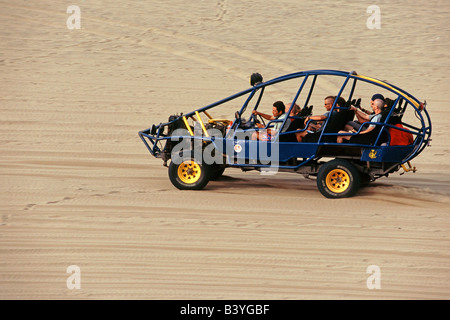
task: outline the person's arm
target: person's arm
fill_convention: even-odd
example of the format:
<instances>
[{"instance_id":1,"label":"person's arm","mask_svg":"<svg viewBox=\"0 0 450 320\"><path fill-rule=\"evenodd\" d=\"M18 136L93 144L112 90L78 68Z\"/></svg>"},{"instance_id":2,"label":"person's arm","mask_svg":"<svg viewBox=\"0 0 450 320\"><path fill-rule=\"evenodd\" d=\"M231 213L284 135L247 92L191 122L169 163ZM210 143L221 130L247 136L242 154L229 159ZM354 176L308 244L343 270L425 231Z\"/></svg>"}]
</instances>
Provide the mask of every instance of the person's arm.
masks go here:
<instances>
[{"instance_id":1,"label":"person's arm","mask_svg":"<svg viewBox=\"0 0 450 320\"><path fill-rule=\"evenodd\" d=\"M370 120L370 116L365 113L360 109L353 106L352 105L351 110L355 111L355 114L358 119L359 122L362 123Z\"/></svg>"},{"instance_id":2,"label":"person's arm","mask_svg":"<svg viewBox=\"0 0 450 320\"><path fill-rule=\"evenodd\" d=\"M271 121L269 120L273 120L276 119L272 116L274 115L270 115L259 112L255 110L252 112L256 115L258 115L264 118L265 119Z\"/></svg>"},{"instance_id":3,"label":"person's arm","mask_svg":"<svg viewBox=\"0 0 450 320\"><path fill-rule=\"evenodd\" d=\"M376 126L375 124L370 124L368 128L360 132L360 134L364 134L368 133L373 130ZM369 117L369 121L372 122L379 122L381 118L381 115L378 113L377 115L370 119L370 115Z\"/></svg>"},{"instance_id":4,"label":"person's arm","mask_svg":"<svg viewBox=\"0 0 450 320\"><path fill-rule=\"evenodd\" d=\"M310 116L306 117L304 122L305 124L310 120L321 121L326 119L327 117L323 115L319 115L315 116Z\"/></svg>"},{"instance_id":5,"label":"person's arm","mask_svg":"<svg viewBox=\"0 0 450 320\"><path fill-rule=\"evenodd\" d=\"M360 132L359 134L366 134L372 131L375 127L376 126L368 126L370 127Z\"/></svg>"}]
</instances>

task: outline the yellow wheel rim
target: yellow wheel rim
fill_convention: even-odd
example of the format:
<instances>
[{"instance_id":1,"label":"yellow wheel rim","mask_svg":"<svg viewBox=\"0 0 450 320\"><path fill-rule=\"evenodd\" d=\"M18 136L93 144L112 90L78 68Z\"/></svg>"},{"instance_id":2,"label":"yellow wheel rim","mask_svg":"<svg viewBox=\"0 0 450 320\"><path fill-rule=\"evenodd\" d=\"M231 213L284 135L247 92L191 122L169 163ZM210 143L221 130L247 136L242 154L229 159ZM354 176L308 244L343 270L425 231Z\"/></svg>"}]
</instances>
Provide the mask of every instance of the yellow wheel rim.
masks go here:
<instances>
[{"instance_id":1,"label":"yellow wheel rim","mask_svg":"<svg viewBox=\"0 0 450 320\"><path fill-rule=\"evenodd\" d=\"M330 171L326 177L326 184L329 190L330 190L335 193L340 193L344 192L349 188L350 184L350 176L344 170L340 169L335 169L331 171Z\"/></svg>"},{"instance_id":2,"label":"yellow wheel rim","mask_svg":"<svg viewBox=\"0 0 450 320\"><path fill-rule=\"evenodd\" d=\"M181 164L179 165L178 170L178 176L179 178L183 183L190 184L196 183L200 178L201 174L201 168L198 164L194 162L189 160L190 161L185 161Z\"/></svg>"}]
</instances>

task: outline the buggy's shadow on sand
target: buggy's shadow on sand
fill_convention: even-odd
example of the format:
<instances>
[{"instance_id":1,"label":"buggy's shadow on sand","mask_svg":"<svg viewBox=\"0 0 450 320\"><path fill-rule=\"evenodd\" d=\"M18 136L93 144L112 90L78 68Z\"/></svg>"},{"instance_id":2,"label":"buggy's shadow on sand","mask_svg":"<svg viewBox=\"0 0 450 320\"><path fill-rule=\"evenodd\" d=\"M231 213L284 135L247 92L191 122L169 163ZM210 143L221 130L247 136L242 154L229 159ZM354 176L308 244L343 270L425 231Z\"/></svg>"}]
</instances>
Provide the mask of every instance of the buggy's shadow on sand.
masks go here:
<instances>
[{"instance_id":1,"label":"buggy's shadow on sand","mask_svg":"<svg viewBox=\"0 0 450 320\"><path fill-rule=\"evenodd\" d=\"M392 196L401 198L404 200L410 199L415 200L420 199L433 202L446 203L450 203L450 192L449 183L444 180L435 180L428 177L411 177L407 180L402 177L393 176L383 180L378 180L361 187L354 197L380 196ZM315 177L306 178L301 175L285 174L279 177L273 176L265 176L255 172L248 172L242 173L243 177L238 177L225 174L214 181L210 181L205 190L216 191L220 191L225 189L229 191L234 189L239 193L242 189L255 190L269 189L278 190L293 190L296 192L317 192L317 187Z\"/></svg>"}]
</instances>

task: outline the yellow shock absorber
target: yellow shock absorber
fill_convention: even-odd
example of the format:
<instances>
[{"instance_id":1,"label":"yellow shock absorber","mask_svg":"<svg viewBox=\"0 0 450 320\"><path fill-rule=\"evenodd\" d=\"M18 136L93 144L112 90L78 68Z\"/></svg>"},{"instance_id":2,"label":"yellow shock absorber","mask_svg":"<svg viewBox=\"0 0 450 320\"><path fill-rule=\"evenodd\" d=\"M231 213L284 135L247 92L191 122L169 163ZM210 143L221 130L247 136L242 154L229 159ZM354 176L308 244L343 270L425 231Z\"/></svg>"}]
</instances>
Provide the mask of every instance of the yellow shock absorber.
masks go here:
<instances>
[{"instance_id":1,"label":"yellow shock absorber","mask_svg":"<svg viewBox=\"0 0 450 320\"><path fill-rule=\"evenodd\" d=\"M199 112L197 111L195 111L196 114L198 118L204 133L205 133L205 136L208 137L209 137L209 134L208 134L204 125L200 116Z\"/></svg>"},{"instance_id":2,"label":"yellow shock absorber","mask_svg":"<svg viewBox=\"0 0 450 320\"><path fill-rule=\"evenodd\" d=\"M185 116L183 116L183 120L185 124L185 125L189 132L191 136L194 136L194 132L193 134L191 127L189 125Z\"/></svg>"}]
</instances>

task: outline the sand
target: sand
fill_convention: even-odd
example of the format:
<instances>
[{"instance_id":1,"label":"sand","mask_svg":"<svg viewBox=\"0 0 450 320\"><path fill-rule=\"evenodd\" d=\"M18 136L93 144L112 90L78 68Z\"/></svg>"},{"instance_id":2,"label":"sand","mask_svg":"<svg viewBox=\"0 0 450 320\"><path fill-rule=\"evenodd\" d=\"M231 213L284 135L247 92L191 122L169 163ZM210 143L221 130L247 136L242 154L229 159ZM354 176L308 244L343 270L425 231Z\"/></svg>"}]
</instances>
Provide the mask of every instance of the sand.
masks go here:
<instances>
[{"instance_id":1,"label":"sand","mask_svg":"<svg viewBox=\"0 0 450 320\"><path fill-rule=\"evenodd\" d=\"M448 104L449 78L449 7L447 1L376 1L227 1L50 1L0 0L0 177L0 299L422 299L450 299L449 201L450 196ZM199 192L179 191L172 186L161 161L150 156L136 133L166 119L171 114L191 111L247 88L249 75L259 71L267 80L290 72L313 69L355 70L363 74L388 80L427 102L433 125L433 143L413 163L419 171L377 180L354 197L337 201L324 198L318 191L315 182L296 175L281 173L271 177L229 169L223 178ZM381 8L381 29L368 29L366 7L375 4ZM71 14L65 11L72 4L81 8L81 29L68 29L66 22ZM379 266L380 288L368 289L369 266ZM69 266L79 266L79 273L67 273Z\"/></svg>"}]
</instances>

